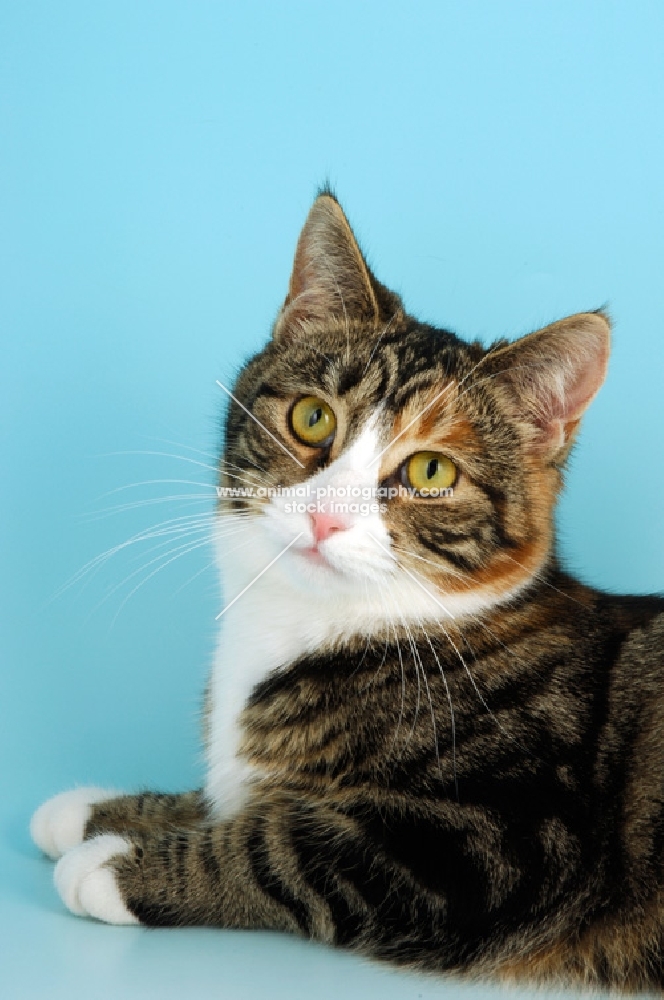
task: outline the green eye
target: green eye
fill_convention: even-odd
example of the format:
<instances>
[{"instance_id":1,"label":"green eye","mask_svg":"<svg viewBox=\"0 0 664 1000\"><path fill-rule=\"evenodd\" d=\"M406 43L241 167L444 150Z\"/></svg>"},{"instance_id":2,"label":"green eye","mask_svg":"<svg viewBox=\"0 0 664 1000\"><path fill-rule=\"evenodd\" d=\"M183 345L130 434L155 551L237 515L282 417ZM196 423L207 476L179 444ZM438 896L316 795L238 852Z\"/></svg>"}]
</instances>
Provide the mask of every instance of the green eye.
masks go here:
<instances>
[{"instance_id":1,"label":"green eye","mask_svg":"<svg viewBox=\"0 0 664 1000\"><path fill-rule=\"evenodd\" d=\"M318 397L308 396L301 399L296 403L291 412L291 427L295 437L304 443L312 446L319 447L329 442L333 436L336 428L336 419L332 410L326 402Z\"/></svg>"},{"instance_id":2,"label":"green eye","mask_svg":"<svg viewBox=\"0 0 664 1000\"><path fill-rule=\"evenodd\" d=\"M424 491L438 491L452 487L457 477L457 469L455 465L448 457L436 452L422 451L411 456L406 465L405 469L407 484L419 492Z\"/></svg>"}]
</instances>

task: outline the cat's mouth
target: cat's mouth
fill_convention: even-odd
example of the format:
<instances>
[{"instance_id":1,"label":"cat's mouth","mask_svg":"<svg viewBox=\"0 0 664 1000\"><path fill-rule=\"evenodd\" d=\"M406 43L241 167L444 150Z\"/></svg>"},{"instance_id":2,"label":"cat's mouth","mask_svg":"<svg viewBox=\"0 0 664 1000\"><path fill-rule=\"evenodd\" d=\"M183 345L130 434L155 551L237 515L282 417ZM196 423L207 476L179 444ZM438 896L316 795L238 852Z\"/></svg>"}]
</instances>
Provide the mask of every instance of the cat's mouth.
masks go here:
<instances>
[{"instance_id":1,"label":"cat's mouth","mask_svg":"<svg viewBox=\"0 0 664 1000\"><path fill-rule=\"evenodd\" d=\"M338 573L339 571L333 566L324 553L316 543L302 548L296 548L295 552L304 558L311 565L323 567L333 572Z\"/></svg>"}]
</instances>

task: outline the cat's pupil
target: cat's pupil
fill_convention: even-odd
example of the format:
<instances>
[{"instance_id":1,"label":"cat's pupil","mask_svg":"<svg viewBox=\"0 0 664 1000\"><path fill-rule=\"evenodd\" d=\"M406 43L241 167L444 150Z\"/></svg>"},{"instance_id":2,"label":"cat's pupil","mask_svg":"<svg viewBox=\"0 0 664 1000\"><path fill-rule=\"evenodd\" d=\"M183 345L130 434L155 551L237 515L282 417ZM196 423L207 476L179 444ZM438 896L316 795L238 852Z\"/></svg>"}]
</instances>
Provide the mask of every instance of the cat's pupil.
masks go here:
<instances>
[{"instance_id":1,"label":"cat's pupil","mask_svg":"<svg viewBox=\"0 0 664 1000\"><path fill-rule=\"evenodd\" d=\"M322 409L319 407L312 412L309 418L309 427L312 427L319 422L322 417Z\"/></svg>"},{"instance_id":2,"label":"cat's pupil","mask_svg":"<svg viewBox=\"0 0 664 1000\"><path fill-rule=\"evenodd\" d=\"M428 480L432 479L436 474L438 467L438 459L430 459L427 465L426 474Z\"/></svg>"}]
</instances>

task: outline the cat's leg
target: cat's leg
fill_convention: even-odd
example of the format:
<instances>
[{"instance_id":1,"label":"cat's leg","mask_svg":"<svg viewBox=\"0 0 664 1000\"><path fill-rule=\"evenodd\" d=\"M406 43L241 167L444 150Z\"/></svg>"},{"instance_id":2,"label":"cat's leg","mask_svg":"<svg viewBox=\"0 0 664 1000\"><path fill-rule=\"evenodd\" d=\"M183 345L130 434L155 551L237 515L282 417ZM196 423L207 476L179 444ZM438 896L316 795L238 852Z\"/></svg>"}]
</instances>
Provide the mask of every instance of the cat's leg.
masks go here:
<instances>
[{"instance_id":1,"label":"cat's leg","mask_svg":"<svg viewBox=\"0 0 664 1000\"><path fill-rule=\"evenodd\" d=\"M56 866L55 881L64 903L75 913L114 923L139 923L152 926L197 925L289 931L358 950L373 957L418 964L431 969L460 969L483 952L493 967L500 964L502 948L506 957L548 944L552 951L579 926L583 915L561 874L559 853L538 854L537 878L532 878L534 832L520 841L495 835L497 820L474 807L461 814L442 803L435 821L407 808L402 801L391 813L383 804L366 798L333 805L259 788L244 810L232 819L181 829L124 836L100 834L67 853ZM555 902L555 920L546 931L539 915L551 907L551 886L558 887L566 902ZM527 919L519 917L517 938L510 937L515 913L536 915L538 931L531 939ZM579 863L574 856L566 862L565 875L575 881L574 865ZM587 897L579 896L579 906L587 907ZM470 934L471 949L463 934Z\"/></svg>"},{"instance_id":2,"label":"cat's leg","mask_svg":"<svg viewBox=\"0 0 664 1000\"><path fill-rule=\"evenodd\" d=\"M264 928L311 932L307 903L315 908L315 896L302 885L302 901L290 887L287 870L294 862L283 857L285 829L280 829L284 818L279 807L269 806L246 811L231 820L206 825L122 836L101 834L86 841L63 856L55 868L55 884L67 908L79 915L88 915L110 923L141 923L155 926L178 925L215 925L225 927ZM296 862L292 873L298 882Z\"/></svg>"},{"instance_id":3,"label":"cat's leg","mask_svg":"<svg viewBox=\"0 0 664 1000\"><path fill-rule=\"evenodd\" d=\"M43 852L55 860L87 839L100 833L121 834L133 831L147 832L153 829L186 827L202 821L205 816L205 802L201 792L195 791L178 795L147 792L135 795L126 795L113 790L94 787L83 787L59 794L46 801L33 815L30 825L31 838Z\"/></svg>"},{"instance_id":4,"label":"cat's leg","mask_svg":"<svg viewBox=\"0 0 664 1000\"><path fill-rule=\"evenodd\" d=\"M269 801L254 802L235 818L212 825L125 837L102 835L92 838L63 857L56 867L55 882L64 902L76 914L86 914L108 922L154 925L215 925L223 927L276 929L299 933L330 943L360 945L402 923L403 934L417 934L412 920L417 918L416 887L378 846L370 841L356 821L319 804L273 798ZM422 913L432 918L431 908L423 905Z\"/></svg>"},{"instance_id":5,"label":"cat's leg","mask_svg":"<svg viewBox=\"0 0 664 1000\"><path fill-rule=\"evenodd\" d=\"M207 814L207 805L202 791L196 790L185 793L173 794L146 792L134 795L123 795L95 803L92 807L90 816L85 826L84 837L88 839L102 833L124 834L134 832L149 833L153 831L193 827L205 821Z\"/></svg>"}]
</instances>

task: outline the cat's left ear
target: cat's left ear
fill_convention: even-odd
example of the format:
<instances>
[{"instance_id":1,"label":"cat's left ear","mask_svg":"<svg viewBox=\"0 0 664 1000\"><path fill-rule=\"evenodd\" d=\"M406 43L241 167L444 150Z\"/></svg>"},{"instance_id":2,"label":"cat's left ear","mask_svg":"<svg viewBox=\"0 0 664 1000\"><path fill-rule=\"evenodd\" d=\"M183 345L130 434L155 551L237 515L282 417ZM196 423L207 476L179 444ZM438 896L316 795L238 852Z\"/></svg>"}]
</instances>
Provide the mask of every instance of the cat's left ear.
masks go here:
<instances>
[{"instance_id":1,"label":"cat's left ear","mask_svg":"<svg viewBox=\"0 0 664 1000\"><path fill-rule=\"evenodd\" d=\"M538 452L557 459L565 458L583 414L599 390L606 376L610 350L610 321L603 312L576 314L488 354L486 365L495 379L509 387L519 415L530 429L531 442Z\"/></svg>"},{"instance_id":2,"label":"cat's left ear","mask_svg":"<svg viewBox=\"0 0 664 1000\"><path fill-rule=\"evenodd\" d=\"M346 217L335 197L327 191L317 197L306 220L298 241L287 297L274 326L273 337L278 338L304 336L321 323L331 320L345 322L360 321L372 330L402 308L399 298L376 280L366 263Z\"/></svg>"}]
</instances>

